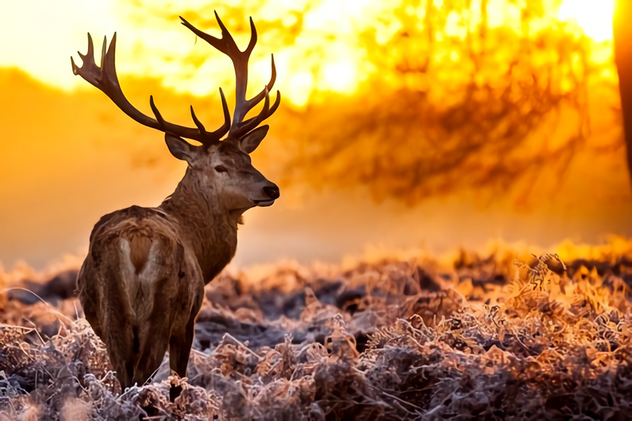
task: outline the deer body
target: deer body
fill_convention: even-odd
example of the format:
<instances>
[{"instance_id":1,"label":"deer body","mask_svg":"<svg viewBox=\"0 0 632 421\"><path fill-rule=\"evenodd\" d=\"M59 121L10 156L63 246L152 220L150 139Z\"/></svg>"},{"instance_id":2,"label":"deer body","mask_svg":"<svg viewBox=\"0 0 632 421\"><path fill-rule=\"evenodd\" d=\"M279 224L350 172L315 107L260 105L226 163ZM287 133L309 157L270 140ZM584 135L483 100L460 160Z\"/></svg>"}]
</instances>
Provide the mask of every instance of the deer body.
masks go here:
<instances>
[{"instance_id":1,"label":"deer body","mask_svg":"<svg viewBox=\"0 0 632 421\"><path fill-rule=\"evenodd\" d=\"M95 227L91 237L90 252L83 265L78 278L79 296L87 319L96 333L106 344L109 356L122 387L144 383L160 364L170 344L170 366L181 375L185 375L188 349L183 363L183 355L193 339L191 328L201 304L204 285L200 268L172 218L155 209L132 207L105 216Z\"/></svg>"},{"instance_id":2,"label":"deer body","mask_svg":"<svg viewBox=\"0 0 632 421\"><path fill-rule=\"evenodd\" d=\"M94 63L91 39L81 69L73 63L73 71L106 93L126 114L143 124L164 131L167 145L172 155L188 163L186 174L172 195L156 208L131 207L114 212L101 218L92 231L89 252L79 273L77 283L80 299L87 320L106 345L111 362L123 388L144 383L160 365L165 353L169 350L170 367L182 377L186 376L186 370L194 333L194 323L203 299L204 287L233 259L237 244L237 226L244 211L255 206L270 206L279 196L279 189L253 167L249 155L267 134L268 126L257 127L260 122L274 112L281 98L278 94L274 105L270 109L268 92L274 82L275 70L272 62L272 79L261 93L249 100L245 99L247 76L247 60L256 40L256 33L251 20L252 37L246 52L239 51L227 30L217 16L223 35L221 39L214 38L196 29L183 19L183 24L231 58L235 66L237 81L236 105L232 125L223 94L220 89L225 119L224 125L215 132L207 132L191 110L197 129L183 127L165 122L151 100L156 120L144 115L130 105L122 94L114 68L114 38L108 51L104 51L101 68ZM264 98L266 102L259 116L243 121L247 112ZM177 135L201 141L202 146L193 146ZM228 132L226 139L218 140Z\"/></svg>"}]
</instances>

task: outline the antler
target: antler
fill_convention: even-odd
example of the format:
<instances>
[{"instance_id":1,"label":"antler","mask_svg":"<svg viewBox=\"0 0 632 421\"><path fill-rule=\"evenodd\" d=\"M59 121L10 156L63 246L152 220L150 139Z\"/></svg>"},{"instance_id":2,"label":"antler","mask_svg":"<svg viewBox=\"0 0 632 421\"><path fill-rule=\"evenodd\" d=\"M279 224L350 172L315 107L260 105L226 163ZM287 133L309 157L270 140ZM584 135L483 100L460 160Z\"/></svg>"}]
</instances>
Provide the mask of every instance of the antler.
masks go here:
<instances>
[{"instance_id":1,"label":"antler","mask_svg":"<svg viewBox=\"0 0 632 421\"><path fill-rule=\"evenodd\" d=\"M274 104L270 107L269 91L273 88L276 78L276 71L273 54L271 61L271 77L269 82L260 93L247 101L246 94L248 71L248 61L251 53L257 41L257 32L251 17L250 22L251 36L248 46L244 51L240 51L231 35L226 28L215 11L215 16L222 32L222 38L216 38L196 28L181 16L181 23L218 50L230 57L234 67L236 79L236 101L232 124L227 138L238 139L257 127L261 122L272 115L280 104L281 96L278 90ZM256 116L244 121L245 115L265 97L265 101L262 111Z\"/></svg>"},{"instance_id":2,"label":"antler","mask_svg":"<svg viewBox=\"0 0 632 421\"><path fill-rule=\"evenodd\" d=\"M152 128L186 138L198 140L207 148L211 145L218 142L228 131L230 127L230 115L224 95L220 87L220 93L224 115L224 124L217 130L213 132L208 132L196 116L192 106L191 111L192 118L197 127L197 129L182 126L165 121L153 101L153 96L150 96L150 104L156 120L144 114L134 107L126 98L121 89L116 72L115 63L116 33L115 33L106 52L106 39L104 38L102 50L101 67L95 64L93 41L88 33L88 52L84 55L78 52L82 60L82 67L77 66L71 56L73 73L80 76L106 94L120 109L137 122Z\"/></svg>"}]
</instances>

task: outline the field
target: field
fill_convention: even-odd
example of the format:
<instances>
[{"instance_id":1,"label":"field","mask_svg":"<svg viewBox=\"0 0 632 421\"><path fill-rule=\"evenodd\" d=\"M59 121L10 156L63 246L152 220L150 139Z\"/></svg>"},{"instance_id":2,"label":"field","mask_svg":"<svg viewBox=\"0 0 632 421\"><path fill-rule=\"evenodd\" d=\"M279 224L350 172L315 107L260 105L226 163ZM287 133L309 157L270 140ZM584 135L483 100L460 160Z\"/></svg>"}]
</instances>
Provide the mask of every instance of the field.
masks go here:
<instances>
[{"instance_id":1,"label":"field","mask_svg":"<svg viewBox=\"0 0 632 421\"><path fill-rule=\"evenodd\" d=\"M487 253L462 252L438 257L419 252L395 253L346 260L339 265L281 263L249 271L227 270L206 288L206 298L196 326L196 335L186 380L171 376L165 360L151 383L121 391L110 367L104 346L81 316L80 304L72 295L75 269L66 269L45 282L29 282L4 276L5 288L0 316L0 420L153 419L288 419L422 419L561 419L628 419L632 410L632 241L614 237L608 244L596 247L560 245L556 254L530 254L531 250L499 246ZM168 393L172 384L182 385L183 393L171 403ZM29 287L47 302L16 286Z\"/></svg>"}]
</instances>

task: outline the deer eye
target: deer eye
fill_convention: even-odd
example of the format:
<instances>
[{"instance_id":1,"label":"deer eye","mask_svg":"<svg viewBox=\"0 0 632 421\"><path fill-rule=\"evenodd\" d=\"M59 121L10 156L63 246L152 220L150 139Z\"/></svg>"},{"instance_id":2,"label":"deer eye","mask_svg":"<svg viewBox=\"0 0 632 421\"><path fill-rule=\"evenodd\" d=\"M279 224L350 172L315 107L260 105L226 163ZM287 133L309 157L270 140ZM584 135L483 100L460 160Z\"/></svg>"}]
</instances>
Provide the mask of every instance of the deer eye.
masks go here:
<instances>
[{"instance_id":1,"label":"deer eye","mask_svg":"<svg viewBox=\"0 0 632 421\"><path fill-rule=\"evenodd\" d=\"M214 168L218 173L220 173L227 172L228 170L223 166L219 165Z\"/></svg>"}]
</instances>

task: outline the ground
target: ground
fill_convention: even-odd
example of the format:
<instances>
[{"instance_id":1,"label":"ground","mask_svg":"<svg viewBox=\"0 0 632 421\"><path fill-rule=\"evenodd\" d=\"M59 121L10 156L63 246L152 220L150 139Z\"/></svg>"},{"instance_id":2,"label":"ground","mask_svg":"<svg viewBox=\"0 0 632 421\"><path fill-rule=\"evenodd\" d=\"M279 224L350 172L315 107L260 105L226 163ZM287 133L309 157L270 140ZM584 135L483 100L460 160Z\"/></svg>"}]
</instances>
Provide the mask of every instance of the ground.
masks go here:
<instances>
[{"instance_id":1,"label":"ground","mask_svg":"<svg viewBox=\"0 0 632 421\"><path fill-rule=\"evenodd\" d=\"M417 419L422 420L447 419L628 419L632 409L632 240L616 239L601 247L562 246L558 255L521 251L504 246L486 254L462 252L437 258L421 252L367 257L335 265L302 266L286 262L247 272L228 270L206 288L206 298L196 326L196 335L186 380L170 375L166 360L150 383L121 391L109 364L104 346L81 316L80 306L66 285L75 273L68 269L44 284L21 282L49 301L43 302L21 289L10 289L3 298L0 324L0 419L178 419L195 420L218 419ZM172 384L183 386L183 393L171 403L169 393Z\"/></svg>"}]
</instances>

